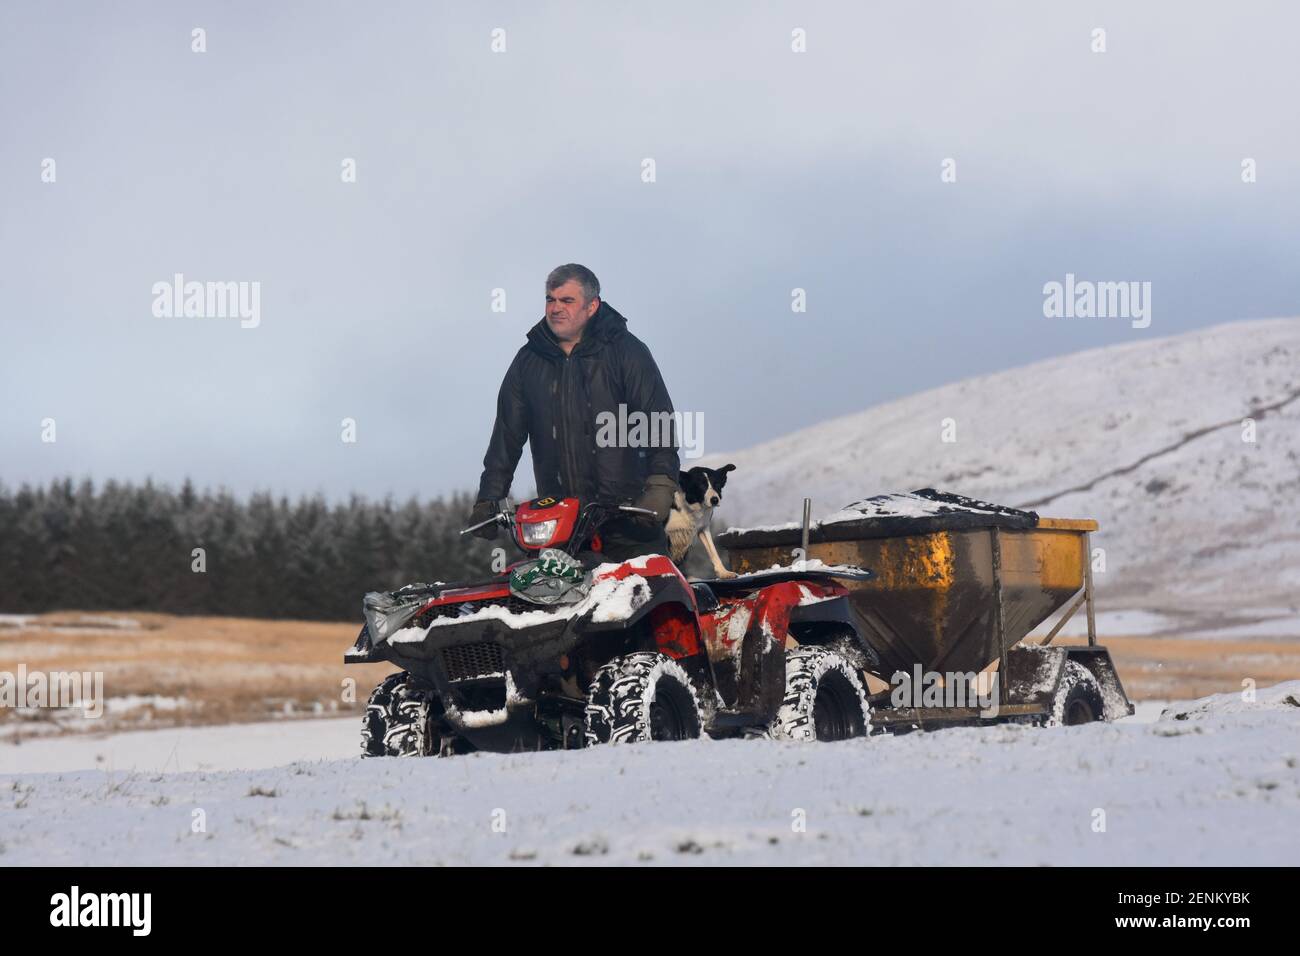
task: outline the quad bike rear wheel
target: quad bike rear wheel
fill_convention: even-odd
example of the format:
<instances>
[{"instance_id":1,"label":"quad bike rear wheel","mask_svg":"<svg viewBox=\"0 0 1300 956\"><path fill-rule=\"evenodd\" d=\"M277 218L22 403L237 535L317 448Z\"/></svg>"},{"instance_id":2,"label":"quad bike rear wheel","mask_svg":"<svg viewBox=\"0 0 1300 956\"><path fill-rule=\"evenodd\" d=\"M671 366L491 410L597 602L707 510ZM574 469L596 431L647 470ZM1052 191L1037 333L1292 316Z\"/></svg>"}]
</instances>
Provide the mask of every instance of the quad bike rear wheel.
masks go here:
<instances>
[{"instance_id":1,"label":"quad bike rear wheel","mask_svg":"<svg viewBox=\"0 0 1300 956\"><path fill-rule=\"evenodd\" d=\"M1069 659L1064 666L1060 683L1052 701L1052 712L1045 722L1045 726L1071 726L1104 720L1104 703L1099 682L1085 666Z\"/></svg>"},{"instance_id":2,"label":"quad bike rear wheel","mask_svg":"<svg viewBox=\"0 0 1300 956\"><path fill-rule=\"evenodd\" d=\"M364 757L387 756L403 757L437 755L442 749L442 741L434 726L434 710L437 704L437 696L433 691L417 687L408 672L397 672L384 678L371 694L363 717L362 736L362 753Z\"/></svg>"},{"instance_id":3,"label":"quad bike rear wheel","mask_svg":"<svg viewBox=\"0 0 1300 956\"><path fill-rule=\"evenodd\" d=\"M688 675L675 661L663 654L654 652L636 652L612 659L598 670L590 686L585 715L586 744L625 743L649 740L678 740L699 738L703 724L698 699Z\"/></svg>"},{"instance_id":4,"label":"quad bike rear wheel","mask_svg":"<svg viewBox=\"0 0 1300 956\"><path fill-rule=\"evenodd\" d=\"M807 741L837 741L865 735L870 731L870 708L861 680L855 669L840 654L818 647L799 647L786 652L786 686L782 705L768 728L769 735L776 739Z\"/></svg>"}]
</instances>

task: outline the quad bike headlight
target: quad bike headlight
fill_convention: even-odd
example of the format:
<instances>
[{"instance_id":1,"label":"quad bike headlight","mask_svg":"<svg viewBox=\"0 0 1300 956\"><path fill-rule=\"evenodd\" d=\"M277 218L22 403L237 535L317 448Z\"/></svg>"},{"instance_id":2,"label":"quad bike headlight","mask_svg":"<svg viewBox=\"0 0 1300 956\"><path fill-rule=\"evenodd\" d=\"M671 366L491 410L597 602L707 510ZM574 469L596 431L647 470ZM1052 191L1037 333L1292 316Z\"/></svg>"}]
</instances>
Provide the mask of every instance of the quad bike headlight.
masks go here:
<instances>
[{"instance_id":1,"label":"quad bike headlight","mask_svg":"<svg viewBox=\"0 0 1300 956\"><path fill-rule=\"evenodd\" d=\"M555 535L558 519L550 519L542 522L524 523L522 527L522 540L525 545L538 546L549 544Z\"/></svg>"}]
</instances>

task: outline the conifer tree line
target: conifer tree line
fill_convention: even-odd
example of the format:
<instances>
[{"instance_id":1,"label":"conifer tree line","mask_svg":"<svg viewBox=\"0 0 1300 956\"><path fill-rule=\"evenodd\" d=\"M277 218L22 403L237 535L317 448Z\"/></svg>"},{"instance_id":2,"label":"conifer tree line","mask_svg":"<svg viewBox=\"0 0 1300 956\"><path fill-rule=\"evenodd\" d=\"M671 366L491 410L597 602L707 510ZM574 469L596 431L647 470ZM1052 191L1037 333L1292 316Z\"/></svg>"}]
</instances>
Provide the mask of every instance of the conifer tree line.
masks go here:
<instances>
[{"instance_id":1,"label":"conifer tree line","mask_svg":"<svg viewBox=\"0 0 1300 956\"><path fill-rule=\"evenodd\" d=\"M491 574L493 546L509 546L502 537L496 544L459 533L474 502L469 494L402 503L369 501L357 495L332 506L319 496L290 499L259 492L241 501L225 490L196 492L188 478L179 491L147 481L142 485L109 481L97 489L91 481L62 478L36 488L25 484L15 491L0 483L0 613L38 613L60 609L154 611L182 614L325 620L360 620L361 599L366 591L394 589L408 583L481 579ZM195 549L202 549L203 571L196 571Z\"/></svg>"}]
</instances>

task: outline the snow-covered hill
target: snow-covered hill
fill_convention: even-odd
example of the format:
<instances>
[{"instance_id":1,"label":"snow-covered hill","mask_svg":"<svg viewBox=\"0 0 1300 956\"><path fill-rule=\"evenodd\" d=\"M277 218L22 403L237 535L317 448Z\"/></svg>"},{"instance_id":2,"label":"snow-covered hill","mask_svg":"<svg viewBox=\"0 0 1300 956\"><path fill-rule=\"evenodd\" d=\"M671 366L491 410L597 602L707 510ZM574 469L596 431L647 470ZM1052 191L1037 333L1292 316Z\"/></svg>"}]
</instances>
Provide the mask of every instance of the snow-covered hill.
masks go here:
<instances>
[{"instance_id":1,"label":"snow-covered hill","mask_svg":"<svg viewBox=\"0 0 1300 956\"><path fill-rule=\"evenodd\" d=\"M1279 634L1293 633L1300 610L1300 318L1230 323L1189 334L1091 350L937 388L834 420L740 452L709 457L707 464L734 462L720 521L743 527L798 519L804 495L813 497L815 518L877 493L931 487L1062 517L1095 517L1102 525L1093 546L1105 548L1106 570L1096 578L1105 607L1155 611L1199 629L1275 618Z\"/></svg>"}]
</instances>

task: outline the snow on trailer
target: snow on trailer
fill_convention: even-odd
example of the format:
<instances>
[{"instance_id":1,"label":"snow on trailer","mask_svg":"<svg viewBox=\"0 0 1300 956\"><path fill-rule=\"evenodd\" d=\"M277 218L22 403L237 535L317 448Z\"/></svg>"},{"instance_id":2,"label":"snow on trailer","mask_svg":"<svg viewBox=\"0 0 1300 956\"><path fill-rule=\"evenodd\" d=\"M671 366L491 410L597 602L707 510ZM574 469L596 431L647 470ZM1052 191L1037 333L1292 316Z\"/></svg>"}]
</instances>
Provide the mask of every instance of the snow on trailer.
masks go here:
<instances>
[{"instance_id":1,"label":"snow on trailer","mask_svg":"<svg viewBox=\"0 0 1300 956\"><path fill-rule=\"evenodd\" d=\"M859 566L876 572L870 579L846 582L862 654L853 663L888 688L871 696L873 728L900 730L1011 720L1070 724L1113 719L1133 713L1108 650L1097 643L1089 534L1098 528L1093 520L1056 519L930 489L910 493L881 495L859 501L818 522L726 531L717 542L729 551L733 570L744 573L789 563L792 554L833 566ZM1053 648L1050 643L1081 606L1087 611L1088 645ZM1025 637L1059 611L1060 617L1040 644L1023 644ZM996 700L987 695L996 686Z\"/></svg>"}]
</instances>

